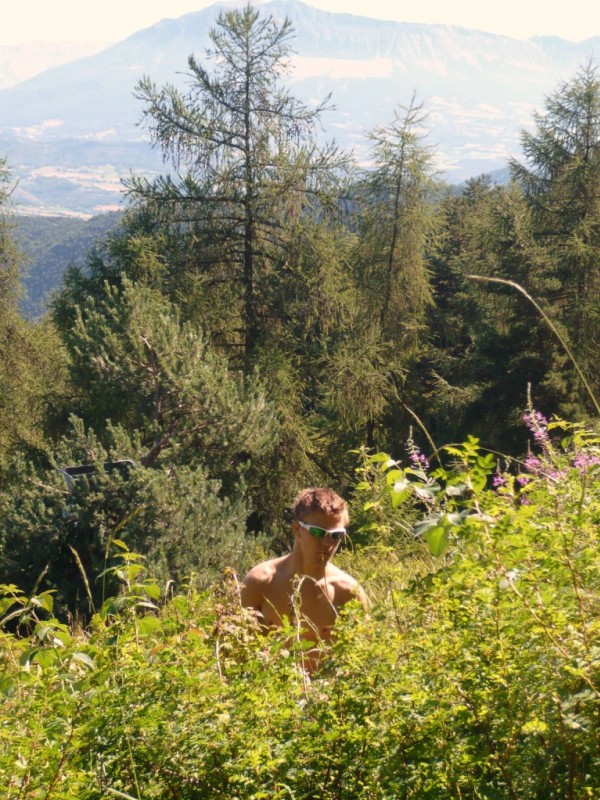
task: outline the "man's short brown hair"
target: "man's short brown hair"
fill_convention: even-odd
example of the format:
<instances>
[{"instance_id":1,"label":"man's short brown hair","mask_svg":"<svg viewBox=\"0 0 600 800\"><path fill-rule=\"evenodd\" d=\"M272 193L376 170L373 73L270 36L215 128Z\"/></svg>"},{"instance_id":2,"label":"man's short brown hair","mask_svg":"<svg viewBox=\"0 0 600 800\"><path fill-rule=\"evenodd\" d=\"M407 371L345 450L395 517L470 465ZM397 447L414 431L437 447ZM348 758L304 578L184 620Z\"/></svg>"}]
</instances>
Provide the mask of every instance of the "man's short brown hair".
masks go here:
<instances>
[{"instance_id":1,"label":"man's short brown hair","mask_svg":"<svg viewBox=\"0 0 600 800\"><path fill-rule=\"evenodd\" d=\"M292 504L292 511L293 519L298 520L302 520L305 515L312 512L319 512L336 517L343 518L345 526L349 520L347 503L336 493L332 489L316 487L312 487L301 490L296 496Z\"/></svg>"}]
</instances>

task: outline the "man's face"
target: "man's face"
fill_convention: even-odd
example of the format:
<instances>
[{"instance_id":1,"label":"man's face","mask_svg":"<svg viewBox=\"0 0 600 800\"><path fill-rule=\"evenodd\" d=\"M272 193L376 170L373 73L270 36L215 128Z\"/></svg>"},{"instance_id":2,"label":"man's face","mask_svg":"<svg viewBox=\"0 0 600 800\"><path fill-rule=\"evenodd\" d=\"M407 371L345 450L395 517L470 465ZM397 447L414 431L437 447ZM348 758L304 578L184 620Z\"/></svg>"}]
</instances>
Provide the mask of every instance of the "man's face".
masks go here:
<instances>
[{"instance_id":1,"label":"man's face","mask_svg":"<svg viewBox=\"0 0 600 800\"><path fill-rule=\"evenodd\" d=\"M344 537L336 539L329 534L322 536L316 536L296 521L293 521L292 527L297 545L303 554L309 558L323 564L328 562L338 549ZM304 514L301 521L309 526L313 526L330 531L340 530L346 527L348 517L344 514L340 516L327 514L319 511Z\"/></svg>"}]
</instances>

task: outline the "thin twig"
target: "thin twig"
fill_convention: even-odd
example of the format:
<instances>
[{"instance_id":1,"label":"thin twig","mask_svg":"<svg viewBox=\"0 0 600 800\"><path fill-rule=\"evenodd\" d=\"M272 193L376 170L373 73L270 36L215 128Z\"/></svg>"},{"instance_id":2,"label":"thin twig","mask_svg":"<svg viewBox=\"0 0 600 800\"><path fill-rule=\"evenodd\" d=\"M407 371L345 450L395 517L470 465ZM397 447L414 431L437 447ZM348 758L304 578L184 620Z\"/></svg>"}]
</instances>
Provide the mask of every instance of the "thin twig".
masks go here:
<instances>
[{"instance_id":1,"label":"thin twig","mask_svg":"<svg viewBox=\"0 0 600 800\"><path fill-rule=\"evenodd\" d=\"M569 347L555 326L540 306L528 293L524 288L514 281L504 279L480 276L476 275L467 275L468 278L484 282L490 282L510 286L520 292L526 299L530 301L549 326L562 345L573 364L582 382L586 389L599 416L600 416L600 406L590 386Z\"/></svg>"}]
</instances>

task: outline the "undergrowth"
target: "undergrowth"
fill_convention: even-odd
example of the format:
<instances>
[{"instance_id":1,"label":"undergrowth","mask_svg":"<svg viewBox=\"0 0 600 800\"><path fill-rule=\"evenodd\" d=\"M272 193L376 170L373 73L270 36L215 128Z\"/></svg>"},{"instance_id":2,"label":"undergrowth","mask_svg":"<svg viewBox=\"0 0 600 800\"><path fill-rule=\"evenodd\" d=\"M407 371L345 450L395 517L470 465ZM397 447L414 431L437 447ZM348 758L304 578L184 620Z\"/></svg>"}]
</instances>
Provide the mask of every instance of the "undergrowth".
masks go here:
<instances>
[{"instance_id":1,"label":"undergrowth","mask_svg":"<svg viewBox=\"0 0 600 800\"><path fill-rule=\"evenodd\" d=\"M240 608L235 575L229 571L212 591L199 592L192 580L177 592L153 582L144 572L143 560L118 541L110 575L121 583L121 593L105 601L84 630L54 618L51 591L27 598L14 586L3 586L1 660L0 788L6 800L132 798L136 800L222 798L309 800L473 799L482 800L582 800L600 795L600 560L597 531L600 520L600 438L583 428L533 415L528 420L534 448L523 464L503 464L483 452L475 438L444 451L444 467L431 467L415 454L407 468L386 454L363 454L356 487L357 526L352 545L339 560L362 581L373 604L368 615L354 602L344 609L320 671L309 677L302 669L302 643L290 625L264 636L257 630L251 614Z\"/></svg>"}]
</instances>

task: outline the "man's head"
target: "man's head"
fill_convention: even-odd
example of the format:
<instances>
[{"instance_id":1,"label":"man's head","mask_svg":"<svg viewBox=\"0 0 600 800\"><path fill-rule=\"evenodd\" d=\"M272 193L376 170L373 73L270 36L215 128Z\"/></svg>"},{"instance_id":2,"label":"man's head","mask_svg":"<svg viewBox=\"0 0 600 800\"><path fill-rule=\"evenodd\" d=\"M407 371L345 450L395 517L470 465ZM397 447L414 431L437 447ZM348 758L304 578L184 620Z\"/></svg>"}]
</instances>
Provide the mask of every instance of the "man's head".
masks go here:
<instances>
[{"instance_id":1,"label":"man's head","mask_svg":"<svg viewBox=\"0 0 600 800\"><path fill-rule=\"evenodd\" d=\"M330 489L326 488L313 487L304 489L297 494L292 505L292 516L295 521L304 521L307 516L317 514L337 519L342 527L348 526L349 518L347 504L339 495Z\"/></svg>"},{"instance_id":2,"label":"man's head","mask_svg":"<svg viewBox=\"0 0 600 800\"><path fill-rule=\"evenodd\" d=\"M292 530L294 537L294 552L306 560L305 564L317 564L322 567L335 554L345 535L345 529L349 520L347 506L341 497L329 489L319 488L309 488L300 492L295 499L292 508L293 515Z\"/></svg>"}]
</instances>

